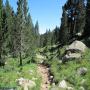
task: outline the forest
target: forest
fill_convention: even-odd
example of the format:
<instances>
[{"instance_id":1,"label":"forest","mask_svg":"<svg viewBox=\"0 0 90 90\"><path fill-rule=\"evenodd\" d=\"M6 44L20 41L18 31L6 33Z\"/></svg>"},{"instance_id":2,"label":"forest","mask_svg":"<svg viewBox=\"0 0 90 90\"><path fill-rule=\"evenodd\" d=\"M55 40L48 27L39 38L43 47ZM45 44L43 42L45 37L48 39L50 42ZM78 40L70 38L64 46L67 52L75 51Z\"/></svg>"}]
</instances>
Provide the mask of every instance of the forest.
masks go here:
<instances>
[{"instance_id":1,"label":"forest","mask_svg":"<svg viewBox=\"0 0 90 90\"><path fill-rule=\"evenodd\" d=\"M36 21L36 24L34 25L28 6L28 0L18 0L17 3L17 11L15 12L13 8L11 6L9 2L9 0L6 0L5 4L3 4L3 0L0 0L0 90L90 90L90 0L67 0L66 2L62 7L62 16L60 26L56 26L53 30L47 29L45 33L44 34L40 34L39 29L39 21Z\"/></svg>"}]
</instances>

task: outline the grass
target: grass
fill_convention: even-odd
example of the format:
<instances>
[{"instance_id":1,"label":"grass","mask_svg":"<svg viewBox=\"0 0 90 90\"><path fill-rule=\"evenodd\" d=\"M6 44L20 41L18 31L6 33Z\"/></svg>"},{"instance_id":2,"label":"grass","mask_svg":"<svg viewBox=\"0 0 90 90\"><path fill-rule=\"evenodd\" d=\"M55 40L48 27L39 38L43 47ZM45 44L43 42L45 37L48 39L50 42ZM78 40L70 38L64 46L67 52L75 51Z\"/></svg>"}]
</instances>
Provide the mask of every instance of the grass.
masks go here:
<instances>
[{"instance_id":1,"label":"grass","mask_svg":"<svg viewBox=\"0 0 90 90\"><path fill-rule=\"evenodd\" d=\"M14 87L15 87L19 90L21 90L21 87L17 85L16 80L17 79L21 78L21 77L32 80L33 78L37 78L37 80L34 80L36 84L36 87L31 90L40 90L40 87L41 79L39 75L37 75L37 65L32 63L28 64L24 64L21 69L21 67L18 67L18 59L8 58L7 63L7 65L3 68L5 69L1 68L0 69L0 82L1 80L0 84L0 88L3 87L4 87L8 88L9 86L9 88Z\"/></svg>"},{"instance_id":2,"label":"grass","mask_svg":"<svg viewBox=\"0 0 90 90\"><path fill-rule=\"evenodd\" d=\"M68 85L74 87L74 90L80 90L80 88L82 85L85 89L86 90L90 90L90 79L89 81L90 77L90 51L89 47L87 50L83 55L83 56L81 60L71 60L64 64L60 63L60 59L63 54L64 54L65 49L66 45L65 47L59 49L60 54L58 58L58 50L57 48L55 51L56 53L53 54L54 50L53 52L50 52L48 48L47 52L45 52L45 56L46 54L48 58L46 58L48 59L44 62L50 65L50 68L51 72L54 76L54 80L57 84L57 86L59 82L63 80L63 79L67 81ZM77 74L77 69L81 67L83 67L87 68L88 71L86 75L82 76ZM81 84L82 80L84 80L86 81L82 84ZM56 55L57 57L55 57Z\"/></svg>"},{"instance_id":3,"label":"grass","mask_svg":"<svg viewBox=\"0 0 90 90\"><path fill-rule=\"evenodd\" d=\"M51 46L49 49L45 50L45 48L42 48L40 51L39 49L40 53L38 51L38 54L43 53L45 58L45 63L50 65L50 70L51 72L54 76L54 81L56 82L57 86L52 88L56 88L58 90L63 90L57 87L60 81L62 81L64 79L66 80L68 85L75 88L73 89L76 90L80 90L81 85L82 86L86 89L84 90L90 90L90 79L89 81L90 77L90 51L89 47L88 49L83 55L82 59L80 60L71 60L64 64L60 61L61 58L64 53L65 49L66 45L65 47L58 49L54 49L56 50L52 52L51 50ZM37 78L37 80L35 80L36 85L37 86L32 89L33 90L40 90L41 78L38 74L37 71L37 64L33 63L31 63L31 58L29 57L25 59L23 59L23 66L22 68L18 67L19 63L17 62L19 61L18 58L14 59L12 58L8 58L7 61L7 65L3 68L5 69L1 68L0 69L0 81L3 81L1 82L0 83L0 87L16 87L19 89L17 90L21 90L21 87L17 85L16 80L17 79L21 77L26 78L32 80L32 78ZM77 69L81 67L83 67L87 68L88 71L86 75L83 76L77 75ZM82 85L81 83L84 78L85 81ZM30 63L29 64L25 63L27 62L30 61ZM33 59L37 59L36 57ZM43 60L41 59L39 58L39 60ZM32 71L32 73L29 72Z\"/></svg>"}]
</instances>

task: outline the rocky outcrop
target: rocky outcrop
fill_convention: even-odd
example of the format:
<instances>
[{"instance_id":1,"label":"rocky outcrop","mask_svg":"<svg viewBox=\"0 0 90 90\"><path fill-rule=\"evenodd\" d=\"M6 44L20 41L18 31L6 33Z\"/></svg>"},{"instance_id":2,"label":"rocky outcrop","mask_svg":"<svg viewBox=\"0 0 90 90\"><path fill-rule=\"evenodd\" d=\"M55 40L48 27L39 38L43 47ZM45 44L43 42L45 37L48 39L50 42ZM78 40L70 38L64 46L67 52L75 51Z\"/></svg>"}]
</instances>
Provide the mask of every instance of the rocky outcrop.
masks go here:
<instances>
[{"instance_id":1,"label":"rocky outcrop","mask_svg":"<svg viewBox=\"0 0 90 90\"><path fill-rule=\"evenodd\" d=\"M86 48L86 46L83 42L79 41L75 40L77 41L75 41L65 49L68 51L76 51L85 52Z\"/></svg>"},{"instance_id":2,"label":"rocky outcrop","mask_svg":"<svg viewBox=\"0 0 90 90\"><path fill-rule=\"evenodd\" d=\"M66 61L70 59L78 59L82 57L82 53L84 53L85 52L87 47L86 46L85 44L80 41L76 41L78 40L75 41L70 45L66 48L65 53L62 59L64 60L62 61Z\"/></svg>"}]
</instances>

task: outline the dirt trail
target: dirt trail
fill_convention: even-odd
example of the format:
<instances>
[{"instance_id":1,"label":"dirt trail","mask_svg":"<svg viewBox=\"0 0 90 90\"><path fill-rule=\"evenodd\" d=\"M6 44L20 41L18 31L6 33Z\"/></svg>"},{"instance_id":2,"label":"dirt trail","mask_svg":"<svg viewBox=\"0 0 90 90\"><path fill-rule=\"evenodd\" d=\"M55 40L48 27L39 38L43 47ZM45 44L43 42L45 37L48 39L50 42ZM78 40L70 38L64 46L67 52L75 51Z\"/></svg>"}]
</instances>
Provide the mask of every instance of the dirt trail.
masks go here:
<instances>
[{"instance_id":1,"label":"dirt trail","mask_svg":"<svg viewBox=\"0 0 90 90\"><path fill-rule=\"evenodd\" d=\"M38 73L41 75L42 79L41 88L40 90L49 90L49 86L50 84L49 79L48 75L49 77L49 73L47 67L43 65L38 65Z\"/></svg>"}]
</instances>

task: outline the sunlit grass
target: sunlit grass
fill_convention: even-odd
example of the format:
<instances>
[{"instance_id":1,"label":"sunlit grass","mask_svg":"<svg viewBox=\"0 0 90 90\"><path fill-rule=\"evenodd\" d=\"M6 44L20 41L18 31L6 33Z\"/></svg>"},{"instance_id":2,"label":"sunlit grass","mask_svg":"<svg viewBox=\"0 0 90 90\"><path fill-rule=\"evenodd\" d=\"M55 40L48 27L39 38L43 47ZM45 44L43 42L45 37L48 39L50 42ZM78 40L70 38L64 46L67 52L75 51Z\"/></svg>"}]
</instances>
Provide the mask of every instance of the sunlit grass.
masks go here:
<instances>
[{"instance_id":1,"label":"sunlit grass","mask_svg":"<svg viewBox=\"0 0 90 90\"><path fill-rule=\"evenodd\" d=\"M32 63L28 64L25 64L21 67L18 66L18 59L9 58L7 61L7 65L3 68L5 69L1 68L0 69L0 87L10 87L8 88L12 87L10 88L14 87L19 88L19 90L21 89L20 86L17 85L16 80L17 79L21 78L21 77L26 79L33 80L31 79L36 78L38 79L33 81L36 83L36 87L32 90L40 90L40 87L41 79L37 72L37 65Z\"/></svg>"}]
</instances>

